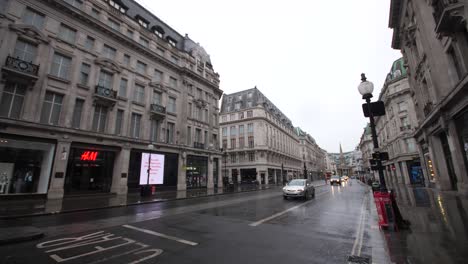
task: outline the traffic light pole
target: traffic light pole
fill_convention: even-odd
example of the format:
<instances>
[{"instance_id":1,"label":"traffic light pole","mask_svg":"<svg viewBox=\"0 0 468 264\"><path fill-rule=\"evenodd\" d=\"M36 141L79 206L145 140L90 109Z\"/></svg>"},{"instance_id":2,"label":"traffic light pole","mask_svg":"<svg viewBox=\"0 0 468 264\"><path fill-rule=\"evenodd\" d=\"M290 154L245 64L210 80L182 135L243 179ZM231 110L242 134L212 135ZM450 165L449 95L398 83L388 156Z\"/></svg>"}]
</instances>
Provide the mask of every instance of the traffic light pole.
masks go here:
<instances>
[{"instance_id":1,"label":"traffic light pole","mask_svg":"<svg viewBox=\"0 0 468 264\"><path fill-rule=\"evenodd\" d=\"M372 97L371 93L363 96L363 99L365 99L369 114L370 124L373 142L374 148L378 150L379 148L378 140L376 131L374 118L373 114L371 110L371 105L370 98ZM387 191L384 175L382 162L380 158L376 160L377 162L377 166L379 175L380 185L380 190L383 192Z\"/></svg>"}]
</instances>

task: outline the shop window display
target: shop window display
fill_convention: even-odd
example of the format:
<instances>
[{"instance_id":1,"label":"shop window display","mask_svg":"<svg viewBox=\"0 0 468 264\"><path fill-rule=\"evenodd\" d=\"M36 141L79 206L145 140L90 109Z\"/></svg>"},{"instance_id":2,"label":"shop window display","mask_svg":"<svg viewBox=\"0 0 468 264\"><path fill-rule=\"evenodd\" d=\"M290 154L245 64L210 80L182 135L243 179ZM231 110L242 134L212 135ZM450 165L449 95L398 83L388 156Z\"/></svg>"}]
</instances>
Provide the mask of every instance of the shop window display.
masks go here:
<instances>
[{"instance_id":1,"label":"shop window display","mask_svg":"<svg viewBox=\"0 0 468 264\"><path fill-rule=\"evenodd\" d=\"M207 167L208 157L194 156L189 155L187 158L186 177L186 182L187 188L207 188L207 182L208 172Z\"/></svg>"},{"instance_id":2,"label":"shop window display","mask_svg":"<svg viewBox=\"0 0 468 264\"><path fill-rule=\"evenodd\" d=\"M3 138L0 138L0 195L16 194L47 193L47 189L55 146L52 144Z\"/></svg>"}]
</instances>

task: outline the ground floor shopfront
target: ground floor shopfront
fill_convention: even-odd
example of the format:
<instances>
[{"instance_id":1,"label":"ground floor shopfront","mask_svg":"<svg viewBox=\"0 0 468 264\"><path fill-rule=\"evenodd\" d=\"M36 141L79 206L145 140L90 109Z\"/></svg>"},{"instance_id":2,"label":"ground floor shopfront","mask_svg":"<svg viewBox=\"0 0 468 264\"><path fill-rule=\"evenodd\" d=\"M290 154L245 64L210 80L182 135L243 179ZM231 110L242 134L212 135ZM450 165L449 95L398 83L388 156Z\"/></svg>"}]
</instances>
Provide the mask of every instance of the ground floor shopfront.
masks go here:
<instances>
[{"instance_id":1,"label":"ground floor shopfront","mask_svg":"<svg viewBox=\"0 0 468 264\"><path fill-rule=\"evenodd\" d=\"M238 184L251 184L255 183L262 184L284 184L290 180L300 177L300 171L288 168L283 168L283 171L279 168L260 166L254 166L254 167L245 165L247 166L229 166L223 167L223 171L222 174L226 176L223 177L225 184L231 182Z\"/></svg>"},{"instance_id":2,"label":"ground floor shopfront","mask_svg":"<svg viewBox=\"0 0 468 264\"><path fill-rule=\"evenodd\" d=\"M81 195L105 193L125 194L140 191L142 184L141 177L152 172L153 168L149 171L141 168L145 161L141 159L145 153L160 157L162 161L161 166L161 182L155 185L157 190L171 189L183 190L193 188L208 188L223 187L220 172L220 156L213 152L195 152L190 149L182 149L163 146L149 149L147 145L119 144L109 144L104 140L100 144L90 143L89 139L83 137L54 139L39 137L30 137L0 133L0 198L13 197L21 198L25 195L41 195L50 199L60 198L71 195Z\"/></svg>"},{"instance_id":3,"label":"ground floor shopfront","mask_svg":"<svg viewBox=\"0 0 468 264\"><path fill-rule=\"evenodd\" d=\"M425 186L425 180L423 170L419 156L414 157L406 157L403 159L395 159L384 163L384 174L386 182L390 182L396 184L416 185Z\"/></svg>"}]
</instances>

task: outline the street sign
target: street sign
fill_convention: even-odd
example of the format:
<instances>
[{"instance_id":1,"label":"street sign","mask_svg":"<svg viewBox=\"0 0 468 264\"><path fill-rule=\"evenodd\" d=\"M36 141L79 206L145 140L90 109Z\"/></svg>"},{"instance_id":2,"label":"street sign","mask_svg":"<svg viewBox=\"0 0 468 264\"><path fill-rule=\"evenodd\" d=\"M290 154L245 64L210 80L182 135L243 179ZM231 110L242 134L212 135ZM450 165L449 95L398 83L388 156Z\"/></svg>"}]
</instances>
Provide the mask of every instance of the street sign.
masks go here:
<instances>
[{"instance_id":1,"label":"street sign","mask_svg":"<svg viewBox=\"0 0 468 264\"><path fill-rule=\"evenodd\" d=\"M383 102L381 101L376 101L378 102L374 102L370 103L370 110L374 117L377 116L381 116L385 115L385 107ZM362 105L362 106L365 118L370 116L369 111L367 104L367 103L363 104Z\"/></svg>"}]
</instances>

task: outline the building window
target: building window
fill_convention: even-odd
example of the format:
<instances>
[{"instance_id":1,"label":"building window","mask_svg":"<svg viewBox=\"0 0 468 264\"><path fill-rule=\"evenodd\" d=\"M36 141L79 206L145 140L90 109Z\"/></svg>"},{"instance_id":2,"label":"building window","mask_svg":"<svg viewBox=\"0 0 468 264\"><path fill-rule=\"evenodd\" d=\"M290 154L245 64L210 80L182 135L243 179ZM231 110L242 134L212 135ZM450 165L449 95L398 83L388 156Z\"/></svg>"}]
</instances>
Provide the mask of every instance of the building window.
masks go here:
<instances>
[{"instance_id":1,"label":"building window","mask_svg":"<svg viewBox=\"0 0 468 264\"><path fill-rule=\"evenodd\" d=\"M7 82L5 85L1 98L0 111L0 116L2 116L10 118L14 118L18 119L20 116L23 104L26 91L26 86L17 83Z\"/></svg>"},{"instance_id":2,"label":"building window","mask_svg":"<svg viewBox=\"0 0 468 264\"><path fill-rule=\"evenodd\" d=\"M148 40L141 37L140 36L139 42L141 45L147 48L149 47L149 42Z\"/></svg>"},{"instance_id":3,"label":"building window","mask_svg":"<svg viewBox=\"0 0 468 264\"><path fill-rule=\"evenodd\" d=\"M171 60L174 64L178 64L179 63L179 59L177 57L173 56L171 56Z\"/></svg>"},{"instance_id":4,"label":"building window","mask_svg":"<svg viewBox=\"0 0 468 264\"><path fill-rule=\"evenodd\" d=\"M132 30L128 29L126 31L127 38L128 37L133 40L134 36L134 32Z\"/></svg>"},{"instance_id":5,"label":"building window","mask_svg":"<svg viewBox=\"0 0 468 264\"><path fill-rule=\"evenodd\" d=\"M69 79L69 76L71 64L71 58L62 55L57 53L54 54L54 55L50 74L57 77L64 79Z\"/></svg>"},{"instance_id":6,"label":"building window","mask_svg":"<svg viewBox=\"0 0 468 264\"><path fill-rule=\"evenodd\" d=\"M223 115L222 118L222 122L227 122L227 115Z\"/></svg>"},{"instance_id":7,"label":"building window","mask_svg":"<svg viewBox=\"0 0 468 264\"><path fill-rule=\"evenodd\" d=\"M58 94L51 92L46 92L44 101L41 114L41 118L40 122L46 124L54 125L58 125L63 99L63 95Z\"/></svg>"},{"instance_id":8,"label":"building window","mask_svg":"<svg viewBox=\"0 0 468 264\"><path fill-rule=\"evenodd\" d=\"M191 140L192 134L191 136L192 132L192 129L189 125L187 128L187 139L186 144L189 146L191 146L192 142L192 138Z\"/></svg>"},{"instance_id":9,"label":"building window","mask_svg":"<svg viewBox=\"0 0 468 264\"><path fill-rule=\"evenodd\" d=\"M92 130L98 132L105 132L105 129L107 121L107 114L108 110L107 107L99 105L96 105L93 119Z\"/></svg>"},{"instance_id":10,"label":"building window","mask_svg":"<svg viewBox=\"0 0 468 264\"><path fill-rule=\"evenodd\" d=\"M73 113L72 120L72 128L75 128L80 129L81 119L84 103L85 101L81 99L76 99Z\"/></svg>"},{"instance_id":11,"label":"building window","mask_svg":"<svg viewBox=\"0 0 468 264\"><path fill-rule=\"evenodd\" d=\"M120 31L120 24L117 22L111 19L108 19L108 25L113 29L117 31Z\"/></svg>"},{"instance_id":12,"label":"building window","mask_svg":"<svg viewBox=\"0 0 468 264\"><path fill-rule=\"evenodd\" d=\"M227 136L227 127L223 127L222 130L222 136L225 137Z\"/></svg>"},{"instance_id":13,"label":"building window","mask_svg":"<svg viewBox=\"0 0 468 264\"><path fill-rule=\"evenodd\" d=\"M209 122L209 117L208 119L209 114L208 113L208 109L205 109L204 112L204 120L205 122Z\"/></svg>"},{"instance_id":14,"label":"building window","mask_svg":"<svg viewBox=\"0 0 468 264\"><path fill-rule=\"evenodd\" d=\"M230 121L235 121L236 119L235 118L235 114L231 114L230 117Z\"/></svg>"},{"instance_id":15,"label":"building window","mask_svg":"<svg viewBox=\"0 0 468 264\"><path fill-rule=\"evenodd\" d=\"M23 22L26 24L34 26L39 29L43 29L44 21L45 17L44 15L39 13L36 11L29 8L26 8L22 18Z\"/></svg>"},{"instance_id":16,"label":"building window","mask_svg":"<svg viewBox=\"0 0 468 264\"><path fill-rule=\"evenodd\" d=\"M226 150L227 148L227 139L223 139L222 144L223 149Z\"/></svg>"},{"instance_id":17,"label":"building window","mask_svg":"<svg viewBox=\"0 0 468 264\"><path fill-rule=\"evenodd\" d=\"M153 31L156 36L160 38L163 38L164 32L164 30L163 29L159 27L155 27Z\"/></svg>"},{"instance_id":18,"label":"building window","mask_svg":"<svg viewBox=\"0 0 468 264\"><path fill-rule=\"evenodd\" d=\"M14 52L13 57L18 58L21 60L29 62L33 62L35 60L37 52L37 46L21 40L17 40Z\"/></svg>"},{"instance_id":19,"label":"building window","mask_svg":"<svg viewBox=\"0 0 468 264\"><path fill-rule=\"evenodd\" d=\"M244 133L244 125L240 125L239 128L239 135L243 135Z\"/></svg>"},{"instance_id":20,"label":"building window","mask_svg":"<svg viewBox=\"0 0 468 264\"><path fill-rule=\"evenodd\" d=\"M249 118L253 117L253 111L247 111L247 118Z\"/></svg>"},{"instance_id":21,"label":"building window","mask_svg":"<svg viewBox=\"0 0 468 264\"><path fill-rule=\"evenodd\" d=\"M239 114L238 112L238 118L240 119L244 119L244 112L240 112Z\"/></svg>"},{"instance_id":22,"label":"building window","mask_svg":"<svg viewBox=\"0 0 468 264\"><path fill-rule=\"evenodd\" d=\"M144 100L145 92L144 86L137 84L135 84L134 97L134 101L138 103L144 104Z\"/></svg>"},{"instance_id":23,"label":"building window","mask_svg":"<svg viewBox=\"0 0 468 264\"><path fill-rule=\"evenodd\" d=\"M239 163L245 162L245 153L239 153Z\"/></svg>"},{"instance_id":24,"label":"building window","mask_svg":"<svg viewBox=\"0 0 468 264\"><path fill-rule=\"evenodd\" d=\"M116 9L123 14L126 13L127 8L112 0L109 0L108 2L110 6Z\"/></svg>"},{"instance_id":25,"label":"building window","mask_svg":"<svg viewBox=\"0 0 468 264\"><path fill-rule=\"evenodd\" d=\"M171 46L176 47L176 43L178 43L173 39L169 37L166 38L168 42Z\"/></svg>"},{"instance_id":26,"label":"building window","mask_svg":"<svg viewBox=\"0 0 468 264\"><path fill-rule=\"evenodd\" d=\"M118 109L116 117L115 132L116 135L120 135L122 130L123 120L124 114L124 110Z\"/></svg>"},{"instance_id":27,"label":"building window","mask_svg":"<svg viewBox=\"0 0 468 264\"><path fill-rule=\"evenodd\" d=\"M158 105L162 105L162 93L160 92L154 91L153 96L153 103Z\"/></svg>"},{"instance_id":28,"label":"building window","mask_svg":"<svg viewBox=\"0 0 468 264\"><path fill-rule=\"evenodd\" d=\"M239 148L242 149L243 149L245 145L244 138L245 137L239 137Z\"/></svg>"},{"instance_id":29,"label":"building window","mask_svg":"<svg viewBox=\"0 0 468 264\"><path fill-rule=\"evenodd\" d=\"M401 119L400 117L401 125L405 128L407 128L409 126L409 122L407 117L402 117Z\"/></svg>"},{"instance_id":30,"label":"building window","mask_svg":"<svg viewBox=\"0 0 468 264\"><path fill-rule=\"evenodd\" d=\"M76 32L77 31L63 24L61 24L59 30L58 34L58 38L69 43L74 44L75 42Z\"/></svg>"},{"instance_id":31,"label":"building window","mask_svg":"<svg viewBox=\"0 0 468 264\"><path fill-rule=\"evenodd\" d=\"M140 136L140 132L141 116L140 114L132 113L131 124L130 126L131 130L130 134L132 138L139 138Z\"/></svg>"},{"instance_id":32,"label":"building window","mask_svg":"<svg viewBox=\"0 0 468 264\"><path fill-rule=\"evenodd\" d=\"M217 134L212 134L212 143L214 148L217 149L218 149L218 146L219 142L218 144Z\"/></svg>"},{"instance_id":33,"label":"building window","mask_svg":"<svg viewBox=\"0 0 468 264\"><path fill-rule=\"evenodd\" d=\"M232 97L228 97L228 103L232 103L233 98Z\"/></svg>"},{"instance_id":34,"label":"building window","mask_svg":"<svg viewBox=\"0 0 468 264\"><path fill-rule=\"evenodd\" d=\"M201 109L199 107L195 106L193 114L193 117L196 119L200 119L200 111Z\"/></svg>"},{"instance_id":35,"label":"building window","mask_svg":"<svg viewBox=\"0 0 468 264\"><path fill-rule=\"evenodd\" d=\"M156 51L159 55L164 56L165 52L165 50L159 47L157 47Z\"/></svg>"},{"instance_id":36,"label":"building window","mask_svg":"<svg viewBox=\"0 0 468 264\"><path fill-rule=\"evenodd\" d=\"M415 152L416 150L415 142L414 139L410 138L406 139L405 138L405 142L407 149L408 152Z\"/></svg>"},{"instance_id":37,"label":"building window","mask_svg":"<svg viewBox=\"0 0 468 264\"><path fill-rule=\"evenodd\" d=\"M175 124L173 123L168 122L167 124L166 135L166 142L170 144L173 144L174 142L174 130Z\"/></svg>"},{"instance_id":38,"label":"building window","mask_svg":"<svg viewBox=\"0 0 468 264\"><path fill-rule=\"evenodd\" d=\"M130 66L130 55L126 54L124 54L123 60L123 64L128 67Z\"/></svg>"},{"instance_id":39,"label":"building window","mask_svg":"<svg viewBox=\"0 0 468 264\"><path fill-rule=\"evenodd\" d=\"M195 143L201 143L201 129L196 128L195 131Z\"/></svg>"},{"instance_id":40,"label":"building window","mask_svg":"<svg viewBox=\"0 0 468 264\"><path fill-rule=\"evenodd\" d=\"M143 75L146 74L146 68L148 66L144 63L140 61L137 61L136 69L138 73L143 74Z\"/></svg>"},{"instance_id":41,"label":"building window","mask_svg":"<svg viewBox=\"0 0 468 264\"><path fill-rule=\"evenodd\" d=\"M398 102L398 107L400 112L405 111L407 111L407 102L400 102L399 104Z\"/></svg>"},{"instance_id":42,"label":"building window","mask_svg":"<svg viewBox=\"0 0 468 264\"><path fill-rule=\"evenodd\" d=\"M177 88L177 79L176 79L172 77L171 76L169 81L170 87L175 88Z\"/></svg>"},{"instance_id":43,"label":"building window","mask_svg":"<svg viewBox=\"0 0 468 264\"><path fill-rule=\"evenodd\" d=\"M248 98L252 98L252 92L248 92L247 96Z\"/></svg>"},{"instance_id":44,"label":"building window","mask_svg":"<svg viewBox=\"0 0 468 264\"><path fill-rule=\"evenodd\" d=\"M82 0L66 0L64 1L71 5L75 7L76 8L81 8L82 4Z\"/></svg>"},{"instance_id":45,"label":"building window","mask_svg":"<svg viewBox=\"0 0 468 264\"><path fill-rule=\"evenodd\" d=\"M216 114L213 114L212 117L212 122L213 126L218 126L217 120L219 119L217 118Z\"/></svg>"},{"instance_id":46,"label":"building window","mask_svg":"<svg viewBox=\"0 0 468 264\"><path fill-rule=\"evenodd\" d=\"M163 78L163 73L160 71L155 69L154 71L153 80L153 81L157 83L161 83Z\"/></svg>"},{"instance_id":47,"label":"building window","mask_svg":"<svg viewBox=\"0 0 468 264\"><path fill-rule=\"evenodd\" d=\"M241 106L241 104L242 103L238 102L236 103L235 104L235 110L239 110Z\"/></svg>"},{"instance_id":48,"label":"building window","mask_svg":"<svg viewBox=\"0 0 468 264\"><path fill-rule=\"evenodd\" d=\"M91 16L95 18L95 19L99 19L100 13L100 11L98 9L94 8L92 8L91 12Z\"/></svg>"},{"instance_id":49,"label":"building window","mask_svg":"<svg viewBox=\"0 0 468 264\"><path fill-rule=\"evenodd\" d=\"M247 102L247 106L248 108L252 107L252 102L250 101Z\"/></svg>"},{"instance_id":50,"label":"building window","mask_svg":"<svg viewBox=\"0 0 468 264\"><path fill-rule=\"evenodd\" d=\"M176 98L170 97L169 96L168 105L168 111L172 113L176 113Z\"/></svg>"},{"instance_id":51,"label":"building window","mask_svg":"<svg viewBox=\"0 0 468 264\"><path fill-rule=\"evenodd\" d=\"M148 28L148 24L149 24L147 21L142 18L138 16L136 17L138 24L140 24L142 27L147 28Z\"/></svg>"},{"instance_id":52,"label":"building window","mask_svg":"<svg viewBox=\"0 0 468 264\"><path fill-rule=\"evenodd\" d=\"M122 78L120 82L119 90L118 94L119 96L124 98L127 97L127 89L128 83L127 79Z\"/></svg>"},{"instance_id":53,"label":"building window","mask_svg":"<svg viewBox=\"0 0 468 264\"><path fill-rule=\"evenodd\" d=\"M150 139L150 140L156 142L157 142L159 137L160 121L156 119L151 119Z\"/></svg>"},{"instance_id":54,"label":"building window","mask_svg":"<svg viewBox=\"0 0 468 264\"><path fill-rule=\"evenodd\" d=\"M235 149L236 147L236 139L235 138L231 138L230 140L231 142L230 141L231 145L231 149Z\"/></svg>"},{"instance_id":55,"label":"building window","mask_svg":"<svg viewBox=\"0 0 468 264\"><path fill-rule=\"evenodd\" d=\"M113 74L109 73L105 71L101 70L99 77L98 84L98 86L103 87L108 89L112 89L113 78Z\"/></svg>"},{"instance_id":56,"label":"building window","mask_svg":"<svg viewBox=\"0 0 468 264\"><path fill-rule=\"evenodd\" d=\"M88 52L91 52L94 48L95 39L89 36L86 38L85 45L84 44L85 48Z\"/></svg>"},{"instance_id":57,"label":"building window","mask_svg":"<svg viewBox=\"0 0 468 264\"><path fill-rule=\"evenodd\" d=\"M248 153L249 161L250 162L254 162L255 160L255 152L250 152Z\"/></svg>"},{"instance_id":58,"label":"building window","mask_svg":"<svg viewBox=\"0 0 468 264\"><path fill-rule=\"evenodd\" d=\"M114 60L116 55L116 49L113 48L105 44L104 44L102 53L104 57L109 59Z\"/></svg>"},{"instance_id":59,"label":"building window","mask_svg":"<svg viewBox=\"0 0 468 264\"><path fill-rule=\"evenodd\" d=\"M208 132L206 131L204 131L204 142L205 146L203 147L207 148L208 146Z\"/></svg>"},{"instance_id":60,"label":"building window","mask_svg":"<svg viewBox=\"0 0 468 264\"><path fill-rule=\"evenodd\" d=\"M249 123L247 126L247 132L249 133L253 133L254 132L253 129L254 131L253 127L253 123Z\"/></svg>"},{"instance_id":61,"label":"building window","mask_svg":"<svg viewBox=\"0 0 468 264\"><path fill-rule=\"evenodd\" d=\"M92 67L88 64L84 63L82 63L80 73L80 77L79 82L81 85L88 86L89 82L90 67Z\"/></svg>"},{"instance_id":62,"label":"building window","mask_svg":"<svg viewBox=\"0 0 468 264\"><path fill-rule=\"evenodd\" d=\"M253 136L249 136L248 139L248 144L249 148L253 148L254 146L254 137Z\"/></svg>"},{"instance_id":63,"label":"building window","mask_svg":"<svg viewBox=\"0 0 468 264\"><path fill-rule=\"evenodd\" d=\"M188 110L188 116L189 118L193 118L192 113L192 102L191 104L189 101L188 106L187 112Z\"/></svg>"},{"instance_id":64,"label":"building window","mask_svg":"<svg viewBox=\"0 0 468 264\"><path fill-rule=\"evenodd\" d=\"M231 159L231 163L236 163L237 161L237 155L234 153L233 153L230 155Z\"/></svg>"},{"instance_id":65,"label":"building window","mask_svg":"<svg viewBox=\"0 0 468 264\"><path fill-rule=\"evenodd\" d=\"M237 133L236 128L235 126L231 126L230 129L230 136L233 137L234 136L235 137Z\"/></svg>"}]
</instances>

